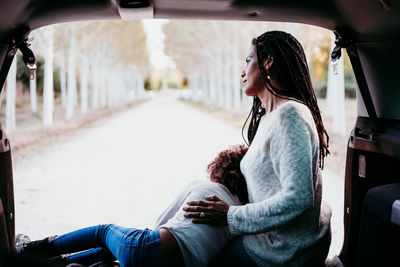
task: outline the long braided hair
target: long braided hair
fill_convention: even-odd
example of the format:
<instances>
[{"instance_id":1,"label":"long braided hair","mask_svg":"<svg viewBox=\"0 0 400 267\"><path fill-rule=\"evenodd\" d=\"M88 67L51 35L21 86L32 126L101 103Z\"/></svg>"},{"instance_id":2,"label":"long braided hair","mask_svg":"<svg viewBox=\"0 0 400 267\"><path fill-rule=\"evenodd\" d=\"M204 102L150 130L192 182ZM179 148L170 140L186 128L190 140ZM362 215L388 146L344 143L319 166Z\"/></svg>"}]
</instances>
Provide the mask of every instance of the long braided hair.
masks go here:
<instances>
[{"instance_id":1,"label":"long braided hair","mask_svg":"<svg viewBox=\"0 0 400 267\"><path fill-rule=\"evenodd\" d=\"M294 100L306 105L311 112L318 132L319 142L319 166L323 169L324 163L324 159L329 153L328 147L329 141L329 137L324 127L314 91L304 51L301 45L293 36L288 33L280 31L269 31L252 40L252 45L256 47L257 58L261 75L265 86L270 93L281 98ZM261 117L265 114L265 110L261 105L261 101L258 97L254 97L251 110L242 128L242 135L245 126L250 117L248 132L248 143L251 144L255 135L260 122ZM284 90L280 90L272 85L263 64L269 54L273 59L279 83L283 85Z\"/></svg>"}]
</instances>

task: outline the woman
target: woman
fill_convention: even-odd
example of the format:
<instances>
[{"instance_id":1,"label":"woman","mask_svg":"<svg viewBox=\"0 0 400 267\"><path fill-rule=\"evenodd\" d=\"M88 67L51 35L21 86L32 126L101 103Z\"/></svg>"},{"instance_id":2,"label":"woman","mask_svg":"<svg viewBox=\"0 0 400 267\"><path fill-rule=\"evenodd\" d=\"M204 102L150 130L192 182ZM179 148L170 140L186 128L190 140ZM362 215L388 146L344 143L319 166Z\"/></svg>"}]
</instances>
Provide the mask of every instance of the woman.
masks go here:
<instances>
[{"instance_id":1,"label":"woman","mask_svg":"<svg viewBox=\"0 0 400 267\"><path fill-rule=\"evenodd\" d=\"M269 31L254 39L246 60L247 64L241 75L242 79L242 88L247 96L254 97L248 133L249 149L241 163L241 170L246 180L250 204L233 206L226 203L217 196L206 197L206 201L191 201L184 209L186 218L192 218L193 223L228 226L231 234L237 237L224 249L219 258L220 262L227 266L317 266L323 263L328 253L330 242L330 222L331 212L329 206L321 205L321 197L322 191L320 171L324 163L324 158L328 153L328 136L322 122L303 49L297 40L290 34L279 31Z\"/></svg>"},{"instance_id":2,"label":"woman","mask_svg":"<svg viewBox=\"0 0 400 267\"><path fill-rule=\"evenodd\" d=\"M157 221L154 231L148 229L142 230L122 227L111 224L94 226L63 235L32 242L25 244L17 249L18 254L40 253L47 257L53 257L63 254L77 252L79 253L57 258L66 263L78 263L88 265L100 261L110 261L119 260L122 267L135 266L207 266L211 260L217 256L230 239L229 230L225 227L219 227L192 224L191 220L184 218L182 208L186 202L201 198L205 195L210 194L218 195L226 203L230 205L237 205L248 202L246 184L238 166L247 149L244 145L239 145L223 151L208 165L207 169L211 182L203 181L193 183L188 186L164 212Z\"/></svg>"}]
</instances>

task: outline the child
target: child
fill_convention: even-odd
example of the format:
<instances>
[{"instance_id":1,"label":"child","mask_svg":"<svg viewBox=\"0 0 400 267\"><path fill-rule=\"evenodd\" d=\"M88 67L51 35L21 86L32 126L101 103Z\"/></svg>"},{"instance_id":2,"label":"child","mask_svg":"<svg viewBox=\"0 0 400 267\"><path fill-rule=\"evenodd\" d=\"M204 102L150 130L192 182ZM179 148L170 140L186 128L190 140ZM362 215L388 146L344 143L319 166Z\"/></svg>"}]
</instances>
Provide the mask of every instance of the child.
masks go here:
<instances>
[{"instance_id":1,"label":"child","mask_svg":"<svg viewBox=\"0 0 400 267\"><path fill-rule=\"evenodd\" d=\"M142 230L122 227L111 224L94 226L82 229L66 234L24 244L17 248L17 253L21 255L31 253L41 253L49 257L54 257L64 254L78 252L74 254L57 258L66 263L73 263L90 264L100 261L111 261L118 260L122 266L206 266L222 249L230 240L229 228L225 227L218 227L201 224L195 224L189 219L184 217L182 207L189 201L213 194L217 196L230 205L240 205L248 202L246 183L240 169L240 161L247 151L247 147L243 145L237 145L223 151L208 165L207 170L211 182L206 181L191 183L159 217L153 230L147 229ZM198 217L205 217L204 213Z\"/></svg>"}]
</instances>

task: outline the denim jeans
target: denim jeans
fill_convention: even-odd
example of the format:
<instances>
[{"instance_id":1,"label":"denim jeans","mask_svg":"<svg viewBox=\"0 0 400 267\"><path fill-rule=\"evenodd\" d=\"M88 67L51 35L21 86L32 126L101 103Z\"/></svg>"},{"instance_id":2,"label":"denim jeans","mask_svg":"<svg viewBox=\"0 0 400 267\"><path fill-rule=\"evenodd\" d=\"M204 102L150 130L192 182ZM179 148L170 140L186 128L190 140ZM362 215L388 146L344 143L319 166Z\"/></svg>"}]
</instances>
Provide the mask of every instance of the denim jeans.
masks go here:
<instances>
[{"instance_id":1,"label":"denim jeans","mask_svg":"<svg viewBox=\"0 0 400 267\"><path fill-rule=\"evenodd\" d=\"M66 261L75 263L88 264L104 260L118 260L122 267L139 266L164 266L162 256L160 240L158 231L153 231L148 229L140 230L132 228L127 228L110 224L105 224L81 229L70 233L55 237L54 242L55 248L59 254L63 254L79 252L69 256Z\"/></svg>"}]
</instances>

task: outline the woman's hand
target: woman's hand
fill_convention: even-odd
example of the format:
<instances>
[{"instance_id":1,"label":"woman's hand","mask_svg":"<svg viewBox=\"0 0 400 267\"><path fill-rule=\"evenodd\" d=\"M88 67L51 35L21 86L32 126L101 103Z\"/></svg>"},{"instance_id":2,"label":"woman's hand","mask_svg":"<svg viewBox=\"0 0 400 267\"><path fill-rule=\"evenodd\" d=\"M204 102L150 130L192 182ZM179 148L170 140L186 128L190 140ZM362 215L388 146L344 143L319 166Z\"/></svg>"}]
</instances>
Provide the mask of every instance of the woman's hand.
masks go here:
<instances>
[{"instance_id":1,"label":"woman's hand","mask_svg":"<svg viewBox=\"0 0 400 267\"><path fill-rule=\"evenodd\" d=\"M228 226L227 218L227 214L229 209L229 205L227 204L216 195L210 196L205 196L206 201L191 201L186 204L189 205L183 208L186 213L183 215L187 218L192 218L192 223L197 223L208 224L218 226Z\"/></svg>"}]
</instances>

